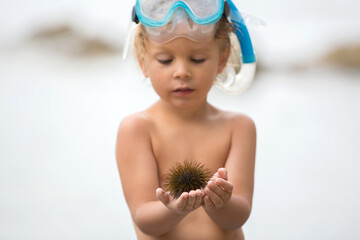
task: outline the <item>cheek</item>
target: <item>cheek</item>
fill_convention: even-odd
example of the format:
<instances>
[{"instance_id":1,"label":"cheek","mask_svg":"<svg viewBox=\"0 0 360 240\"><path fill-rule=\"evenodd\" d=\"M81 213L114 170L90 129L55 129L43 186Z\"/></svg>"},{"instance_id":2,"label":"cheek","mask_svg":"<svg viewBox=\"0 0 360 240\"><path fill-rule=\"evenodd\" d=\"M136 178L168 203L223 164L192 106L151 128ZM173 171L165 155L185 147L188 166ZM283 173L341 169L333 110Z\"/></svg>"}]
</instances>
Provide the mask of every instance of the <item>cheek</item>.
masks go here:
<instances>
[{"instance_id":1,"label":"cheek","mask_svg":"<svg viewBox=\"0 0 360 240\"><path fill-rule=\"evenodd\" d=\"M220 66L219 67L219 62L217 61L212 61L214 62L210 63L206 66L204 68L202 71L203 75L207 77L208 78L213 78L215 80L216 77L219 72Z\"/></svg>"},{"instance_id":2,"label":"cheek","mask_svg":"<svg viewBox=\"0 0 360 240\"><path fill-rule=\"evenodd\" d=\"M165 84L167 83L167 77L166 72L161 69L157 68L151 68L151 71L149 71L149 76L152 86L156 92L160 91L164 89L169 85Z\"/></svg>"},{"instance_id":3,"label":"cheek","mask_svg":"<svg viewBox=\"0 0 360 240\"><path fill-rule=\"evenodd\" d=\"M164 86L165 85L160 82L152 79L155 79L153 78L150 79L151 83L152 89L156 92L158 96L163 96L165 91Z\"/></svg>"},{"instance_id":4,"label":"cheek","mask_svg":"<svg viewBox=\"0 0 360 240\"><path fill-rule=\"evenodd\" d=\"M164 87L166 82L167 82L166 74L162 71L160 70L158 71L152 71L149 73L149 77L151 81L153 86L156 87L154 86Z\"/></svg>"},{"instance_id":5,"label":"cheek","mask_svg":"<svg viewBox=\"0 0 360 240\"><path fill-rule=\"evenodd\" d=\"M152 79L158 79L161 75L158 73L162 71L158 69L157 70L156 66L152 65L154 64L149 64L147 70L148 70L149 78Z\"/></svg>"},{"instance_id":6,"label":"cheek","mask_svg":"<svg viewBox=\"0 0 360 240\"><path fill-rule=\"evenodd\" d=\"M199 73L200 74L201 84L203 87L204 85L204 90L206 89L210 89L213 85L217 75L216 72L216 71L213 66L212 68L208 68L208 70L205 70Z\"/></svg>"}]
</instances>

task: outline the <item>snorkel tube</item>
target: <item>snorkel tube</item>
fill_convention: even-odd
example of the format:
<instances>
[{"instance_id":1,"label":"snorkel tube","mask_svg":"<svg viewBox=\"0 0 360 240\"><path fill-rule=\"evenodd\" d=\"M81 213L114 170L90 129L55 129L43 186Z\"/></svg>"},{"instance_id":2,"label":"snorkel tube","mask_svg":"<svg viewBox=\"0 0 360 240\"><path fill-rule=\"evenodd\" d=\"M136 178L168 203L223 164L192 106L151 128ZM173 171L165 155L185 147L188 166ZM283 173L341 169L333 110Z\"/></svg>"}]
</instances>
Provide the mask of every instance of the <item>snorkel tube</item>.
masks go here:
<instances>
[{"instance_id":1,"label":"snorkel tube","mask_svg":"<svg viewBox=\"0 0 360 240\"><path fill-rule=\"evenodd\" d=\"M228 71L227 75L227 79L220 81L216 81L216 86L228 93L236 95L241 93L249 87L253 80L255 75L256 69L256 59L249 33L242 16L232 1L233 0L226 0L229 6L230 10L228 17L233 24L235 28L235 33L240 45L242 55L241 58L242 65L240 71L237 73L234 72L234 67L232 66L227 67Z\"/></svg>"}]
</instances>

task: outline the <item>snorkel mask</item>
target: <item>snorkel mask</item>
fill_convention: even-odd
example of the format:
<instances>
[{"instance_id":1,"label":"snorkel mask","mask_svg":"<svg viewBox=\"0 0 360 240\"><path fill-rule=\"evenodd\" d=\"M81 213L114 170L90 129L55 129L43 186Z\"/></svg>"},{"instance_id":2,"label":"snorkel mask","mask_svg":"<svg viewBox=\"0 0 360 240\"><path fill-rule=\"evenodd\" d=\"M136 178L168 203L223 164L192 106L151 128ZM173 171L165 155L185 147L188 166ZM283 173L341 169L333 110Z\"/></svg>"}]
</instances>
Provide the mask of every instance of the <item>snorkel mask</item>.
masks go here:
<instances>
[{"instance_id":1,"label":"snorkel mask","mask_svg":"<svg viewBox=\"0 0 360 240\"><path fill-rule=\"evenodd\" d=\"M214 85L231 94L238 94L246 90L251 83L254 77L256 69L256 60L249 33L242 16L231 0L137 0L132 13L132 21L136 23L141 22L145 28L150 40L158 44L166 43L178 37L185 37L198 42L208 41L214 38L217 27L217 23L224 14L235 28L235 37L230 38L232 47L230 57L226 66L222 73L218 75ZM125 58L130 44L130 39L129 34L127 39L124 54ZM241 48L241 54L236 54L236 48ZM228 3L229 8L223 6ZM230 9L225 12L224 9Z\"/></svg>"}]
</instances>

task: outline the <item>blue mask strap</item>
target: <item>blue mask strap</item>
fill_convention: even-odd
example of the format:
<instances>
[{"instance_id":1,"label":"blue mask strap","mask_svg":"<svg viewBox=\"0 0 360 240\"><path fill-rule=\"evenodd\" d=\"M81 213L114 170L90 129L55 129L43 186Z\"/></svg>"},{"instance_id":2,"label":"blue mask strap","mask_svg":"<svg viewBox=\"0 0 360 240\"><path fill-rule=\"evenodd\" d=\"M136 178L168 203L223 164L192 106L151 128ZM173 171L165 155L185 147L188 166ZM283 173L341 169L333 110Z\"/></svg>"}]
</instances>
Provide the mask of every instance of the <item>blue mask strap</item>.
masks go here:
<instances>
[{"instance_id":1,"label":"blue mask strap","mask_svg":"<svg viewBox=\"0 0 360 240\"><path fill-rule=\"evenodd\" d=\"M226 0L230 8L229 18L234 25L235 29L235 32L240 43L242 53L243 63L251 63L256 62L256 58L254 53L253 48L248 30L243 19L243 18L238 10L232 1L233 0Z\"/></svg>"}]
</instances>

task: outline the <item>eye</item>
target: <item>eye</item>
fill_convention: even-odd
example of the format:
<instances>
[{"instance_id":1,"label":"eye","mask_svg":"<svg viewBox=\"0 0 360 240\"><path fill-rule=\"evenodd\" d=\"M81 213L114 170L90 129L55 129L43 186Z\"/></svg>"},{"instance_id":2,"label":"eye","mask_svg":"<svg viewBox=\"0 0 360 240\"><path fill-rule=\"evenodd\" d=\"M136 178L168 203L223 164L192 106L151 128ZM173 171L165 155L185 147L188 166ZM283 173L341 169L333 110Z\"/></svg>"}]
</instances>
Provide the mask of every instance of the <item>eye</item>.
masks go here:
<instances>
[{"instance_id":1,"label":"eye","mask_svg":"<svg viewBox=\"0 0 360 240\"><path fill-rule=\"evenodd\" d=\"M204 59L198 59L192 58L191 61L195 63L199 63L197 64L202 63L206 60Z\"/></svg>"},{"instance_id":2,"label":"eye","mask_svg":"<svg viewBox=\"0 0 360 240\"><path fill-rule=\"evenodd\" d=\"M171 63L173 59L168 59L162 60L164 59L158 59L158 62L162 64L167 65Z\"/></svg>"}]
</instances>

